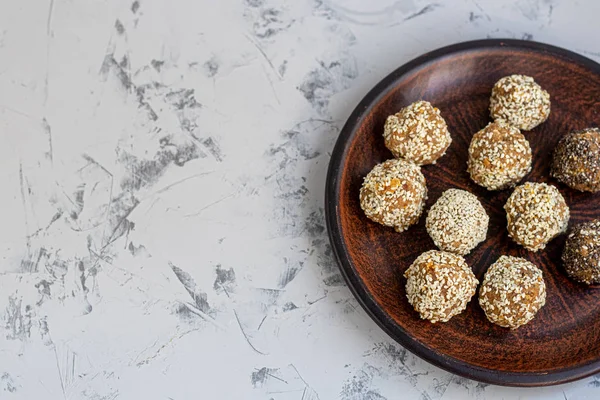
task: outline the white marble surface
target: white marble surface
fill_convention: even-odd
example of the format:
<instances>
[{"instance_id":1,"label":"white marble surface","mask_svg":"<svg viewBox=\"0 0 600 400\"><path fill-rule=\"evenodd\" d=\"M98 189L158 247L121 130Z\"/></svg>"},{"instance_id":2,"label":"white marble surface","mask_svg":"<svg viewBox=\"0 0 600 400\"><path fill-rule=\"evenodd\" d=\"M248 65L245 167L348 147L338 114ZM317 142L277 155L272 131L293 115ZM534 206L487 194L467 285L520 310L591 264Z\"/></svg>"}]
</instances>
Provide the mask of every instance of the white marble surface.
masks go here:
<instances>
[{"instance_id":1,"label":"white marble surface","mask_svg":"<svg viewBox=\"0 0 600 400\"><path fill-rule=\"evenodd\" d=\"M362 96L387 73L419 54L454 42L487 37L525 38L563 46L600 61L597 25L600 3L595 0L520 0L513 2L462 0L452 2L328 0L126 1L108 0L9 0L0 2L0 330L0 399L241 399L310 400L457 399L591 399L600 397L600 377L550 388L520 389L488 386L451 375L425 363L391 341L365 314L344 284L331 256L323 220L324 179L330 152L342 124Z\"/></svg>"}]
</instances>

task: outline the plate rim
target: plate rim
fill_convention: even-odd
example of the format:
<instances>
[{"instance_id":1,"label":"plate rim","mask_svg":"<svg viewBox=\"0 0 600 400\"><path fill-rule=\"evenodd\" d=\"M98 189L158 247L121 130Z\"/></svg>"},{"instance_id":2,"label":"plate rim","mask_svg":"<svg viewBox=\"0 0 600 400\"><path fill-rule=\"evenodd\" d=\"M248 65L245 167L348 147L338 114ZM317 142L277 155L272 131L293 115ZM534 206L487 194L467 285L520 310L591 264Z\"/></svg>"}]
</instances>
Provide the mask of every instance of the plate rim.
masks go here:
<instances>
[{"instance_id":1,"label":"plate rim","mask_svg":"<svg viewBox=\"0 0 600 400\"><path fill-rule=\"evenodd\" d=\"M405 76L447 56L473 51L500 48L508 48L550 54L579 64L593 71L600 76L600 64L589 58L569 50L545 43L515 39L480 39L453 44L428 52L409 61L387 75L370 90L353 110L340 132L333 149L327 172L324 205L326 224L334 257L349 288L356 299L369 316L388 336L414 354L428 362L447 371L467 378L486 383L504 386L528 387L556 385L581 379L600 372L600 358L590 363L556 371L536 373L532 372L508 372L479 367L462 361L439 352L410 337L404 329L396 324L379 306L354 269L344 242L338 210L338 203L343 165L350 144L360 123L368 114L373 106L393 88L396 82Z\"/></svg>"}]
</instances>

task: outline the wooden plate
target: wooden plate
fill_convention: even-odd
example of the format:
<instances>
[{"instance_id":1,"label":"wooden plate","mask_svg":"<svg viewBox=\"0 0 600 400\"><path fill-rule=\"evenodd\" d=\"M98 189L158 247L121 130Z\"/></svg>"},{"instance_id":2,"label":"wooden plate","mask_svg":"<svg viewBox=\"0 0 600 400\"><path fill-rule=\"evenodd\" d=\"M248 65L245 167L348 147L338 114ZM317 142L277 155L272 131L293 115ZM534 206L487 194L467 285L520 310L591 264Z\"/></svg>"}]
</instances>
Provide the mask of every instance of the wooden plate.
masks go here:
<instances>
[{"instance_id":1,"label":"wooden plate","mask_svg":"<svg viewBox=\"0 0 600 400\"><path fill-rule=\"evenodd\" d=\"M596 125L600 119L600 65L584 57L563 49L535 42L512 40L481 40L449 46L424 55L397 69L371 90L354 111L340 134L330 162L326 191L327 224L334 252L348 284L369 315L392 337L415 354L444 369L477 380L501 385L530 386L557 384L582 378L600 371L600 289L574 283L565 276L560 260L565 234L554 240L542 251L533 254L508 239L503 206L512 190L490 192L474 184L466 172L467 151L472 135L490 121L488 112L489 98L493 84L501 77L517 73L531 76L551 94L552 110L548 121L526 134L533 150L533 169L523 181L549 182L557 186L571 208L570 226L600 216L600 195L579 193L549 178L551 153L559 138L567 132ZM503 254L523 257L533 262L543 270L547 288L547 302L531 323L513 331L488 323L475 295L465 312L446 323L434 324L421 320L406 300L403 272L419 254L435 247L424 227L425 213L418 223L402 234L367 220L359 206L359 191L363 178L376 164L393 156L384 146L382 134L385 118L413 101L427 99L440 109L454 139L446 155L437 164L422 167L429 191L428 209L447 188L461 188L476 194L491 217L487 240L465 258L480 281L489 265Z\"/></svg>"}]
</instances>

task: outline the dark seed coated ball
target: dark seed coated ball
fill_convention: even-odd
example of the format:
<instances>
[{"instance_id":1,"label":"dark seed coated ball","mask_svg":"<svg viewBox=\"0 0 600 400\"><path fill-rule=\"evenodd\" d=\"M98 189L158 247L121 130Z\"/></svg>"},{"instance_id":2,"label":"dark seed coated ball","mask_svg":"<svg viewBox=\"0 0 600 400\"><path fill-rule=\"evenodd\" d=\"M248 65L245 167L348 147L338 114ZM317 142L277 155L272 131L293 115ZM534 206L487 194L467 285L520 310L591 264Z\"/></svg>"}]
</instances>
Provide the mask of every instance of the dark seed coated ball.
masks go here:
<instances>
[{"instance_id":1,"label":"dark seed coated ball","mask_svg":"<svg viewBox=\"0 0 600 400\"><path fill-rule=\"evenodd\" d=\"M578 225L572 229L567 238L562 256L564 267L568 275L574 280L588 284L596 284L600 283L600 221L599 219Z\"/></svg>"},{"instance_id":2,"label":"dark seed coated ball","mask_svg":"<svg viewBox=\"0 0 600 400\"><path fill-rule=\"evenodd\" d=\"M600 190L600 131L596 128L591 128L585 130L571 133L564 136L557 145L553 155L553 162L551 172L551 176L574 189L582 191L597 192Z\"/></svg>"},{"instance_id":3,"label":"dark seed coated ball","mask_svg":"<svg viewBox=\"0 0 600 400\"><path fill-rule=\"evenodd\" d=\"M479 303L489 321L503 327L515 329L531 321L539 310L545 304L546 294L546 289L541 270L529 261L519 257L501 256L486 272L479 293Z\"/></svg>"}]
</instances>

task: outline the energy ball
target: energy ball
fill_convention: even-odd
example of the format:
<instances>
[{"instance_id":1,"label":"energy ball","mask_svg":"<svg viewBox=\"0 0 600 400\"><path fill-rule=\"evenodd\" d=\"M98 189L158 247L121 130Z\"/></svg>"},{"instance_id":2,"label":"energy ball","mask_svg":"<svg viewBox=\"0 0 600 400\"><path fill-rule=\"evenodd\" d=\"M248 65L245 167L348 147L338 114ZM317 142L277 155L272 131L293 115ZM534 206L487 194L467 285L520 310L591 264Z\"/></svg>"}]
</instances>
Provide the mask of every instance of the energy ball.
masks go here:
<instances>
[{"instance_id":1,"label":"energy ball","mask_svg":"<svg viewBox=\"0 0 600 400\"><path fill-rule=\"evenodd\" d=\"M489 220L485 210L475 195L463 190L455 189L449 189L443 193L433 206L429 210L426 221L426 229L437 247L443 250L462 255L466 255L486 238Z\"/></svg>"},{"instance_id":2,"label":"energy ball","mask_svg":"<svg viewBox=\"0 0 600 400\"><path fill-rule=\"evenodd\" d=\"M566 241L564 250L562 256L564 267L569 276L574 280L588 284L600 284L600 221L599 219L578 225L573 228Z\"/></svg>"},{"instance_id":3,"label":"energy ball","mask_svg":"<svg viewBox=\"0 0 600 400\"><path fill-rule=\"evenodd\" d=\"M532 152L528 141L517 128L511 126L501 121L496 121L488 125L473 136L468 151L468 171L473 181L489 190L501 190L515 185L531 170Z\"/></svg>"},{"instance_id":4,"label":"energy ball","mask_svg":"<svg viewBox=\"0 0 600 400\"><path fill-rule=\"evenodd\" d=\"M434 107L428 101L418 101L400 110L397 114L389 116L385 122L384 131L385 146L392 152L395 157L405 159L419 165L432 164L445 153L452 140L445 121L440 114L440 110Z\"/></svg>"},{"instance_id":5,"label":"energy ball","mask_svg":"<svg viewBox=\"0 0 600 400\"><path fill-rule=\"evenodd\" d=\"M591 128L585 130L571 133L564 136L558 143L553 155L553 164L551 170L551 176L574 189L582 191L597 192L600 190L600 131L596 128Z\"/></svg>"},{"instance_id":6,"label":"energy ball","mask_svg":"<svg viewBox=\"0 0 600 400\"><path fill-rule=\"evenodd\" d=\"M360 204L367 217L376 222L389 227L393 227L396 231L401 232L405 230L411 225L417 222L422 213L427 195L427 189L425 179L419 166L401 159L392 159L377 165L371 170L365 178L360 191Z\"/></svg>"},{"instance_id":7,"label":"energy ball","mask_svg":"<svg viewBox=\"0 0 600 400\"><path fill-rule=\"evenodd\" d=\"M518 257L502 256L486 271L479 293L479 303L489 321L503 327L515 329L531 321L539 310L545 304L546 290L541 270L529 261Z\"/></svg>"},{"instance_id":8,"label":"energy ball","mask_svg":"<svg viewBox=\"0 0 600 400\"><path fill-rule=\"evenodd\" d=\"M446 322L463 311L474 294L479 283L472 271L461 256L442 251L432 250L421 254L405 272L403 276L407 277L406 290L408 301L420 315L421 319L427 319L434 323L439 321Z\"/></svg>"},{"instance_id":9,"label":"energy ball","mask_svg":"<svg viewBox=\"0 0 600 400\"><path fill-rule=\"evenodd\" d=\"M528 182L517 187L508 199L504 207L507 217L507 226L509 235L514 241L527 249L535 252L544 248L548 242L560 234L566 231L570 213L565 200L556 187L543 183Z\"/></svg>"},{"instance_id":10,"label":"energy ball","mask_svg":"<svg viewBox=\"0 0 600 400\"><path fill-rule=\"evenodd\" d=\"M550 95L537 84L532 77L521 75L510 75L499 80L493 87L490 102L490 111L491 117L495 120L502 120L522 130L530 130L547 120L550 113Z\"/></svg>"}]
</instances>

